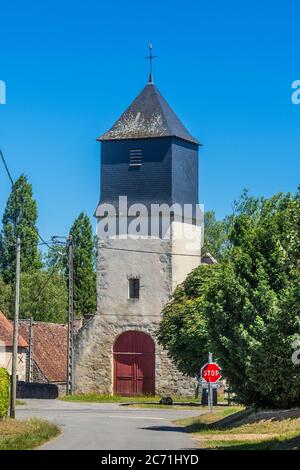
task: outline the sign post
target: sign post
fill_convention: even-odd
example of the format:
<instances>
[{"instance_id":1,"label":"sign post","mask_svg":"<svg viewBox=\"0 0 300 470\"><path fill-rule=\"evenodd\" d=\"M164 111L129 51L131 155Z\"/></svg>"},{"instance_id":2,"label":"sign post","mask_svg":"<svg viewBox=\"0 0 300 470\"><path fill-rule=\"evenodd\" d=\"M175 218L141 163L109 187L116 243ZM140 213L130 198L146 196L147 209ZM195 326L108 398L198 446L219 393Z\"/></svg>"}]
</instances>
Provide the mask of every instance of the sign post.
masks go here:
<instances>
[{"instance_id":1,"label":"sign post","mask_svg":"<svg viewBox=\"0 0 300 470\"><path fill-rule=\"evenodd\" d=\"M211 413L213 410L213 401L212 388L212 384L217 382L220 380L221 376L221 370L220 366L216 363L212 361L212 353L209 353L208 357L208 361L201 369L201 380L207 383L208 387L208 405L210 409Z\"/></svg>"},{"instance_id":2,"label":"sign post","mask_svg":"<svg viewBox=\"0 0 300 470\"><path fill-rule=\"evenodd\" d=\"M209 381L208 384L208 403L211 414L213 411L213 401L212 390L211 381ZM212 354L210 351L208 354L208 363L212 363Z\"/></svg>"}]
</instances>

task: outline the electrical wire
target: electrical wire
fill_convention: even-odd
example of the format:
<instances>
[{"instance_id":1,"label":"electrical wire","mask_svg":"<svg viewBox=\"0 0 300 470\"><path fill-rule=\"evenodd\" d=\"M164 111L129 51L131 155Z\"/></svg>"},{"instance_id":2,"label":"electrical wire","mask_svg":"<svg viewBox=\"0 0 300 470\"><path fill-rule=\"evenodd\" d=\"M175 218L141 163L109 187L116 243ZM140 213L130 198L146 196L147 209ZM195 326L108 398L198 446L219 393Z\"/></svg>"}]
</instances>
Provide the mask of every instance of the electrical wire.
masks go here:
<instances>
[{"instance_id":1,"label":"electrical wire","mask_svg":"<svg viewBox=\"0 0 300 470\"><path fill-rule=\"evenodd\" d=\"M50 242L49 243L45 241L41 235L40 234L38 230L39 229L36 229L37 233L37 234L39 238L42 242L42 243L48 247L50 249L51 249Z\"/></svg>"},{"instance_id":2,"label":"electrical wire","mask_svg":"<svg viewBox=\"0 0 300 470\"><path fill-rule=\"evenodd\" d=\"M54 274L55 274L58 267L57 264L58 264L58 260L57 263L53 266L52 267L45 281L41 287L38 294L30 303L31 306L38 302L40 298L41 295L50 281Z\"/></svg>"},{"instance_id":3,"label":"electrical wire","mask_svg":"<svg viewBox=\"0 0 300 470\"><path fill-rule=\"evenodd\" d=\"M12 187L14 186L14 182L12 177L5 159L3 154L0 148L0 155L4 166ZM39 229L36 229L37 233L38 236L43 243L45 245L49 248L51 248L49 244L44 239L40 234L38 230Z\"/></svg>"},{"instance_id":4,"label":"electrical wire","mask_svg":"<svg viewBox=\"0 0 300 470\"><path fill-rule=\"evenodd\" d=\"M195 257L200 258L201 255L195 254L183 253L163 252L148 250L142 250L122 248L110 247L104 246L100 246L100 250L102 249L120 251L133 252L150 254L167 255L180 256Z\"/></svg>"},{"instance_id":5,"label":"electrical wire","mask_svg":"<svg viewBox=\"0 0 300 470\"><path fill-rule=\"evenodd\" d=\"M5 159L3 154L1 150L0 151L0 155L5 168L7 174L10 180L12 186L13 188L14 182L11 175L9 170Z\"/></svg>"}]
</instances>

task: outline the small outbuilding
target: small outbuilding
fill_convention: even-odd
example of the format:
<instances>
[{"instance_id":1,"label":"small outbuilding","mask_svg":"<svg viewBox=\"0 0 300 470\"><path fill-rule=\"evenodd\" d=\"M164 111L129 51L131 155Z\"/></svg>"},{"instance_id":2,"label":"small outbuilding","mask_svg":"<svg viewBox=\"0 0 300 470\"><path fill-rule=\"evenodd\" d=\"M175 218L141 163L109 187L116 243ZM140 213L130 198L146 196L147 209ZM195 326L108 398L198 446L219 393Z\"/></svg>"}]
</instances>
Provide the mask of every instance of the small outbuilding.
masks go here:
<instances>
[{"instance_id":1,"label":"small outbuilding","mask_svg":"<svg viewBox=\"0 0 300 470\"><path fill-rule=\"evenodd\" d=\"M0 310L0 367L4 367L8 372L11 376L12 370L12 362L13 340L13 324ZM22 381L26 379L26 362L28 343L21 334L19 334L18 343L17 378Z\"/></svg>"}]
</instances>

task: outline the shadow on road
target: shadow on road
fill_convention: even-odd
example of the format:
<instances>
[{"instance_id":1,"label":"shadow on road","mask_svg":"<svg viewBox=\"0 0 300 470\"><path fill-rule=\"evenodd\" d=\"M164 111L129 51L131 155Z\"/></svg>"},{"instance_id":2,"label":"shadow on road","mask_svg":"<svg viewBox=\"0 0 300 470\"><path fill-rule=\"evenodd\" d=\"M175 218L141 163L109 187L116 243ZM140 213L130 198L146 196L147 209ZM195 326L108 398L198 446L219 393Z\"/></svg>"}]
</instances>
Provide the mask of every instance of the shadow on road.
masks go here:
<instances>
[{"instance_id":1,"label":"shadow on road","mask_svg":"<svg viewBox=\"0 0 300 470\"><path fill-rule=\"evenodd\" d=\"M186 429L182 427L176 426L170 426L164 425L166 426L161 425L163 426L157 426L141 427L137 429L144 430L157 431L176 432L187 433Z\"/></svg>"}]
</instances>

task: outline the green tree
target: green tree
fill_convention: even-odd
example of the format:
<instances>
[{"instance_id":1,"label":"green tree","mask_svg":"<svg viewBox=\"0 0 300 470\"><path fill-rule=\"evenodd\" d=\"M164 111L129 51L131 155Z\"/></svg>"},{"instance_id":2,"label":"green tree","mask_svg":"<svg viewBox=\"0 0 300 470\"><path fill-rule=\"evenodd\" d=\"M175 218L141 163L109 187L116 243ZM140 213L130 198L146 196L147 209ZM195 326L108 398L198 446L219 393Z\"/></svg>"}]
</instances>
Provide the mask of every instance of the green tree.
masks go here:
<instances>
[{"instance_id":1,"label":"green tree","mask_svg":"<svg viewBox=\"0 0 300 470\"><path fill-rule=\"evenodd\" d=\"M20 307L20 318L28 318L32 317L35 321L39 321L59 323L65 323L67 320L68 298L67 288L64 277L60 274L52 270L51 272L44 271L40 271L32 273L25 273L21 274Z\"/></svg>"},{"instance_id":2,"label":"green tree","mask_svg":"<svg viewBox=\"0 0 300 470\"><path fill-rule=\"evenodd\" d=\"M268 200L261 200L258 211L250 215L242 214L237 217L230 235L232 246L225 262L220 264L217 273L206 293L207 322L212 342L212 347L222 364L224 373L244 403L266 406L294 406L300 403L300 369L292 361L292 344L295 339L300 339L299 285L300 281L300 203L299 194L293 197L289 194L279 194Z\"/></svg>"},{"instance_id":3,"label":"green tree","mask_svg":"<svg viewBox=\"0 0 300 470\"><path fill-rule=\"evenodd\" d=\"M63 275L67 280L67 274L66 272L68 255L67 254L67 249L66 245L58 242L49 247L47 254L44 257L44 262L47 269L51 269L56 268L59 273Z\"/></svg>"},{"instance_id":4,"label":"green tree","mask_svg":"<svg viewBox=\"0 0 300 470\"><path fill-rule=\"evenodd\" d=\"M235 214L231 216L228 247L222 259L211 271L211 275L203 281L202 267L197 268L187 279L180 289L187 290L190 283L202 286L201 296L194 288L187 304L185 295L172 301L165 309L162 326L167 318L169 331L175 331L177 323L181 329L182 321L178 312L184 309L184 317L190 317L196 326L196 331L190 343L182 347L181 335L186 338L190 327L183 324L183 331L165 341L161 330L158 337L183 372L192 373L195 366L193 357L198 357L203 341L203 328L198 326L198 322L206 326L208 346L222 366L223 374L237 393L240 400L247 405L281 407L300 405L300 367L292 362L292 343L300 338L300 195L279 194L268 200L251 198L245 193L237 204Z\"/></svg>"},{"instance_id":5,"label":"green tree","mask_svg":"<svg viewBox=\"0 0 300 470\"><path fill-rule=\"evenodd\" d=\"M12 289L10 284L6 284L3 280L3 279L0 275L0 311L1 311L7 316L9 316L12 308L11 301L12 303Z\"/></svg>"},{"instance_id":6,"label":"green tree","mask_svg":"<svg viewBox=\"0 0 300 470\"><path fill-rule=\"evenodd\" d=\"M223 255L227 245L228 240L227 225L223 220L217 220L214 211L207 211L204 215L204 242L202 250L202 253L210 252L216 259L220 259Z\"/></svg>"},{"instance_id":7,"label":"green tree","mask_svg":"<svg viewBox=\"0 0 300 470\"><path fill-rule=\"evenodd\" d=\"M230 238L230 233L233 227L236 217L240 215L248 215L255 219L259 216L261 205L263 200L249 195L249 190L244 189L239 199L233 202L233 213L221 220L217 220L214 211L207 211L204 215L204 242L202 250L202 253L209 252L218 260L219 260L223 257L227 250L232 244Z\"/></svg>"},{"instance_id":8,"label":"green tree","mask_svg":"<svg viewBox=\"0 0 300 470\"><path fill-rule=\"evenodd\" d=\"M6 418L8 413L9 406L10 386L10 378L9 374L5 368L4 367L0 367L0 421Z\"/></svg>"},{"instance_id":9,"label":"green tree","mask_svg":"<svg viewBox=\"0 0 300 470\"><path fill-rule=\"evenodd\" d=\"M36 224L38 214L36 201L33 199L32 186L28 182L26 176L22 175L18 179L14 184L12 190L7 202L2 221L3 225L0 237L0 268L3 278L6 283L13 282L15 275L15 256L16 237L20 235L22 252L21 261L21 272L32 272L41 268L41 256L38 247L38 234Z\"/></svg>"},{"instance_id":10,"label":"green tree","mask_svg":"<svg viewBox=\"0 0 300 470\"><path fill-rule=\"evenodd\" d=\"M74 247L74 314L78 317L88 313L94 313L96 308L96 275L94 267L95 249L92 227L88 216L83 213L82 212L74 222L69 233L72 236Z\"/></svg>"},{"instance_id":11,"label":"green tree","mask_svg":"<svg viewBox=\"0 0 300 470\"><path fill-rule=\"evenodd\" d=\"M53 270L47 271L38 271L31 273L22 273L20 281L20 318L28 318L32 317L35 321L62 323L66 322L67 318L68 301L67 288L64 277L59 272ZM13 318L14 312L14 288L13 284L6 284L0 279L0 308L8 318Z\"/></svg>"},{"instance_id":12,"label":"green tree","mask_svg":"<svg viewBox=\"0 0 300 470\"><path fill-rule=\"evenodd\" d=\"M216 265L203 265L198 268L188 275L185 281L176 289L172 300L163 310L163 315L158 332L158 340L167 350L179 369L185 374L192 376L198 375L200 370L200 365L207 359L208 347L208 336L204 305L204 295L205 289L209 280L213 275Z\"/></svg>"}]
</instances>

